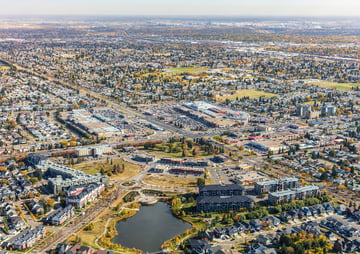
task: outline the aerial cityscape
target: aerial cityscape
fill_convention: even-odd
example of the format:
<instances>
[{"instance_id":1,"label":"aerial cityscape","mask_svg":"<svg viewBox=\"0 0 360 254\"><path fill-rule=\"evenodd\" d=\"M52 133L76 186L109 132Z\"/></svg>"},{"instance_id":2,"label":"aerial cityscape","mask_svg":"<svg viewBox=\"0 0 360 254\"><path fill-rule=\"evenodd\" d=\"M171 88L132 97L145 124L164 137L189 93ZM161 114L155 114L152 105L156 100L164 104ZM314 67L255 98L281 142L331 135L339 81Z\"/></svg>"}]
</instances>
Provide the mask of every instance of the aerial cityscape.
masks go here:
<instances>
[{"instance_id":1,"label":"aerial cityscape","mask_svg":"<svg viewBox=\"0 0 360 254\"><path fill-rule=\"evenodd\" d=\"M234 1L230 0L188 1L173 3L161 0L124 2L111 0L99 1L73 1L15 0L0 10L0 206L0 253L103 254L127 253L225 254L236 253L263 254L297 254L360 253L360 15L360 4L351 0L337 1L286 1L276 0Z\"/></svg>"}]
</instances>

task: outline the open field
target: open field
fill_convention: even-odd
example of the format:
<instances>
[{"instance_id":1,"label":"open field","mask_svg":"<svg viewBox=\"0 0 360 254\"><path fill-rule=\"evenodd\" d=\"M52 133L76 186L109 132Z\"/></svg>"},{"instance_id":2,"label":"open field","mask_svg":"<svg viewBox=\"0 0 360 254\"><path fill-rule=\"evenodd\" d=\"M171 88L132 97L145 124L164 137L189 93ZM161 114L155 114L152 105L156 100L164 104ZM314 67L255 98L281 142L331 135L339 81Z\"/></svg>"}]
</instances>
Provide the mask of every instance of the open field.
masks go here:
<instances>
[{"instance_id":1,"label":"open field","mask_svg":"<svg viewBox=\"0 0 360 254\"><path fill-rule=\"evenodd\" d=\"M142 179L145 183L159 186L176 187L196 187L197 185L197 178L189 178L180 176L166 175L147 175ZM213 180L211 179L206 179L206 184L213 184Z\"/></svg>"},{"instance_id":2,"label":"open field","mask_svg":"<svg viewBox=\"0 0 360 254\"><path fill-rule=\"evenodd\" d=\"M136 51L134 49L120 48L122 49L118 49L123 52L127 52Z\"/></svg>"},{"instance_id":3,"label":"open field","mask_svg":"<svg viewBox=\"0 0 360 254\"><path fill-rule=\"evenodd\" d=\"M124 181L129 179L141 172L141 167L123 160L124 159L113 159L111 165L111 160L107 161L108 160L94 161L89 161L74 165L73 168L80 170L88 174L93 175L100 172L102 170L105 172L111 172L114 166L115 165L119 165L121 168L123 164L124 166L124 172L116 174L112 174L109 178L113 180L120 181Z\"/></svg>"},{"instance_id":4,"label":"open field","mask_svg":"<svg viewBox=\"0 0 360 254\"><path fill-rule=\"evenodd\" d=\"M318 105L320 102L321 101L316 100L312 100L310 101L302 103L305 104L309 105L314 106L315 102L316 101Z\"/></svg>"},{"instance_id":5,"label":"open field","mask_svg":"<svg viewBox=\"0 0 360 254\"><path fill-rule=\"evenodd\" d=\"M209 70L209 68L205 67L175 67L177 68L172 68L168 70L171 73L195 73L204 72Z\"/></svg>"},{"instance_id":6,"label":"open field","mask_svg":"<svg viewBox=\"0 0 360 254\"><path fill-rule=\"evenodd\" d=\"M106 219L98 219L92 223L94 226L95 227L91 230L82 230L76 235L81 238L81 243L86 246L96 249L98 249L98 248L95 243L96 238L100 236L104 231L106 222ZM70 238L70 240L75 240L71 238Z\"/></svg>"},{"instance_id":7,"label":"open field","mask_svg":"<svg viewBox=\"0 0 360 254\"><path fill-rule=\"evenodd\" d=\"M360 84L348 83L339 83L327 81L323 81L319 82L311 83L311 85L314 85L326 88L331 88L335 89L348 91L351 90L352 87L360 87Z\"/></svg>"},{"instance_id":8,"label":"open field","mask_svg":"<svg viewBox=\"0 0 360 254\"><path fill-rule=\"evenodd\" d=\"M239 90L235 91L231 94L216 96L216 99L220 101L224 101L227 99L232 100L236 100L236 98L241 99L239 98L247 97L251 98L268 97L274 97L279 95L275 94L274 94L256 90L257 89L245 89L243 90Z\"/></svg>"},{"instance_id":9,"label":"open field","mask_svg":"<svg viewBox=\"0 0 360 254\"><path fill-rule=\"evenodd\" d=\"M10 67L8 66L0 65L0 71L6 71L10 70Z\"/></svg>"},{"instance_id":10,"label":"open field","mask_svg":"<svg viewBox=\"0 0 360 254\"><path fill-rule=\"evenodd\" d=\"M156 156L159 158L167 157L184 158L193 158L200 159L207 158L213 156L213 154L209 154L205 153L204 148L204 147L197 145L193 144L191 147L185 146L185 156L183 156L182 142L176 142L172 144L171 148L170 149L169 145L163 144L158 144L153 148L149 149L145 149L142 147L138 149L143 149L148 153ZM193 150L194 148L196 152L194 156L193 154Z\"/></svg>"},{"instance_id":11,"label":"open field","mask_svg":"<svg viewBox=\"0 0 360 254\"><path fill-rule=\"evenodd\" d=\"M148 55L159 56L169 56L172 54L168 53L152 53Z\"/></svg>"}]
</instances>

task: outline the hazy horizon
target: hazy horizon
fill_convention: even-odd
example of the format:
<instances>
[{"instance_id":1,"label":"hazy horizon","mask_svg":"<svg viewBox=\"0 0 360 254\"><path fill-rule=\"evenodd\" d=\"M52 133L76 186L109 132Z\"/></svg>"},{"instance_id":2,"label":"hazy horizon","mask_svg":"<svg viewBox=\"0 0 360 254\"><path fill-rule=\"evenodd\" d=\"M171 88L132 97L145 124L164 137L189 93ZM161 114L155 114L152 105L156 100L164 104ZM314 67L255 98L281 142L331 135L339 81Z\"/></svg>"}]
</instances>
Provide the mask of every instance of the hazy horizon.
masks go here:
<instances>
[{"instance_id":1,"label":"hazy horizon","mask_svg":"<svg viewBox=\"0 0 360 254\"><path fill-rule=\"evenodd\" d=\"M53 0L0 0L2 4L0 11L0 15L7 16L94 16L185 16L243 16L254 17L254 16L271 17L359 17L360 9L360 1L352 0L291 0L216 0L184 0L180 1L168 0L132 0L131 2L120 0L78 0L74 1L66 0L59 1Z\"/></svg>"}]
</instances>

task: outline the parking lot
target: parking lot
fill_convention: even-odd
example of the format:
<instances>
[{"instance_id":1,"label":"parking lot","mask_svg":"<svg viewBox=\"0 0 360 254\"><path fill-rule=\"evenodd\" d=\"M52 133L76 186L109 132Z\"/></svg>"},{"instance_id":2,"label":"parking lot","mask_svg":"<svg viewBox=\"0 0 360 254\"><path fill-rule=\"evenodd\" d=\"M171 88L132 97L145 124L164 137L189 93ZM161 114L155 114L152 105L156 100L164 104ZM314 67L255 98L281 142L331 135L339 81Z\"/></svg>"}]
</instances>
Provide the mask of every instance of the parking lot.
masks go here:
<instances>
[{"instance_id":1,"label":"parking lot","mask_svg":"<svg viewBox=\"0 0 360 254\"><path fill-rule=\"evenodd\" d=\"M259 171L254 171L250 169L240 169L237 167L226 167L221 170L217 170L217 174L220 180L221 180L225 183L241 183L244 185L252 185L254 182L259 181L263 181L270 180L270 178L265 174Z\"/></svg>"}]
</instances>

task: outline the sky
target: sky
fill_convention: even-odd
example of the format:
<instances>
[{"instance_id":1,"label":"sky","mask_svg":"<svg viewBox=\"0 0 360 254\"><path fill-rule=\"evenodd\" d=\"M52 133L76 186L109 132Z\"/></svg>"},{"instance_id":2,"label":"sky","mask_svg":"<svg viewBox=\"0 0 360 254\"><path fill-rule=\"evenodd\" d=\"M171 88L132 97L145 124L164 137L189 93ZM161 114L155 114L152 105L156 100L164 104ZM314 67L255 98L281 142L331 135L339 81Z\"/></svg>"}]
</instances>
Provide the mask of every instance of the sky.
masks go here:
<instances>
[{"instance_id":1,"label":"sky","mask_svg":"<svg viewBox=\"0 0 360 254\"><path fill-rule=\"evenodd\" d=\"M222 16L351 16L360 17L360 0L0 0L0 15L120 15L125 16L138 15L147 16L162 15L167 16L196 15L207 16L211 15Z\"/></svg>"}]
</instances>

